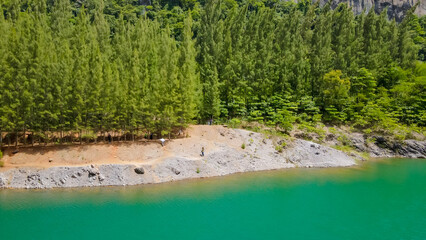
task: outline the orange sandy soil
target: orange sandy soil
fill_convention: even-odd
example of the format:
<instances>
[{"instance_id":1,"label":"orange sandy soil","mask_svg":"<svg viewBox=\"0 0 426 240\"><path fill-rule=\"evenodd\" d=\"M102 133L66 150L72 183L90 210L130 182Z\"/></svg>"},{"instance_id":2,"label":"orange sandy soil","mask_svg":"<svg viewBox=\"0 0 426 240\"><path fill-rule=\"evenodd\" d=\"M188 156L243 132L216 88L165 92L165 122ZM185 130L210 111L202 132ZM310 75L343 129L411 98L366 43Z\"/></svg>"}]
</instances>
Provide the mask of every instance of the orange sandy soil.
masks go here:
<instances>
[{"instance_id":1,"label":"orange sandy soil","mask_svg":"<svg viewBox=\"0 0 426 240\"><path fill-rule=\"evenodd\" d=\"M201 147L205 148L206 153L215 151L218 143L240 149L243 140L234 138L233 131L222 126L212 126L194 125L187 128L188 138L167 140L164 148L158 139L144 142L117 142L110 144L102 143L86 145L60 146L40 146L20 148L18 153L12 154L13 149L7 149L4 154L3 160L5 164L0 170L1 172L12 168L27 167L46 168L56 166L79 166L92 164L96 165L107 164L154 164L159 162L168 157L183 157L196 160L200 158Z\"/></svg>"}]
</instances>

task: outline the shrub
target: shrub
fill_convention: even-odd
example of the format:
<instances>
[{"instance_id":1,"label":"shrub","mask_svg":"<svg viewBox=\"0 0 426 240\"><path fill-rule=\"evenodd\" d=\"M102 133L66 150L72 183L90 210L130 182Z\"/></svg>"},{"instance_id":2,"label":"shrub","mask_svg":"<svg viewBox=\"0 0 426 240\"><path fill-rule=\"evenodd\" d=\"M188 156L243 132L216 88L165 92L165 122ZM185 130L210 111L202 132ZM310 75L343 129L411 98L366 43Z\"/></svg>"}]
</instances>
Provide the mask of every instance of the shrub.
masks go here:
<instances>
[{"instance_id":1,"label":"shrub","mask_svg":"<svg viewBox=\"0 0 426 240\"><path fill-rule=\"evenodd\" d=\"M84 134L81 136L82 140L82 141L87 142L94 141L96 139L97 135L93 133L86 133L88 134Z\"/></svg>"},{"instance_id":2,"label":"shrub","mask_svg":"<svg viewBox=\"0 0 426 240\"><path fill-rule=\"evenodd\" d=\"M244 142L241 146L242 149L245 149L246 145L245 147L245 143Z\"/></svg>"},{"instance_id":3,"label":"shrub","mask_svg":"<svg viewBox=\"0 0 426 240\"><path fill-rule=\"evenodd\" d=\"M373 131L369 128L365 129L362 131L366 134L371 134L372 132Z\"/></svg>"},{"instance_id":4,"label":"shrub","mask_svg":"<svg viewBox=\"0 0 426 240\"><path fill-rule=\"evenodd\" d=\"M199 172L200 174L200 169L198 167L196 170L197 175Z\"/></svg>"},{"instance_id":5,"label":"shrub","mask_svg":"<svg viewBox=\"0 0 426 240\"><path fill-rule=\"evenodd\" d=\"M1 160L2 159L3 153L0 151L0 167L4 167L4 161Z\"/></svg>"},{"instance_id":6,"label":"shrub","mask_svg":"<svg viewBox=\"0 0 426 240\"><path fill-rule=\"evenodd\" d=\"M231 119L229 122L229 126L232 128L238 128L240 126L241 122L239 119L235 118Z\"/></svg>"}]
</instances>

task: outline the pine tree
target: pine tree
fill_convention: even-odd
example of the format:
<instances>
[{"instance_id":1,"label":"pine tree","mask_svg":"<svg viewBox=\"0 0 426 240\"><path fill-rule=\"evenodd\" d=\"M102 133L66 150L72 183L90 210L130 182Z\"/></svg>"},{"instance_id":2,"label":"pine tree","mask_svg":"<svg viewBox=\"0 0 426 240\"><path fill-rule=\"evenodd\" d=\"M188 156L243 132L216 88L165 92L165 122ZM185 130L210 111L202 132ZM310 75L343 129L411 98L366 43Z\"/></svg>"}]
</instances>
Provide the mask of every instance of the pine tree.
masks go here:
<instances>
[{"instance_id":1,"label":"pine tree","mask_svg":"<svg viewBox=\"0 0 426 240\"><path fill-rule=\"evenodd\" d=\"M197 71L197 67L195 59L196 55L195 44L193 39L192 26L192 18L189 13L185 21L184 29L182 34L183 38L179 50L179 57L177 65L178 69L177 95L178 95L176 103L177 126L186 127L197 115L197 108L199 104L199 76Z\"/></svg>"},{"instance_id":2,"label":"pine tree","mask_svg":"<svg viewBox=\"0 0 426 240\"><path fill-rule=\"evenodd\" d=\"M222 23L220 19L220 10L221 2L209 1L205 7L201 22L201 28L198 37L200 50L198 60L200 67L200 74L201 82L203 87L202 91L203 101L201 114L203 119L213 119L219 117L220 111L219 78L217 68L217 57L220 51L220 47L219 43L220 38L219 36L220 32L219 30Z\"/></svg>"}]
</instances>

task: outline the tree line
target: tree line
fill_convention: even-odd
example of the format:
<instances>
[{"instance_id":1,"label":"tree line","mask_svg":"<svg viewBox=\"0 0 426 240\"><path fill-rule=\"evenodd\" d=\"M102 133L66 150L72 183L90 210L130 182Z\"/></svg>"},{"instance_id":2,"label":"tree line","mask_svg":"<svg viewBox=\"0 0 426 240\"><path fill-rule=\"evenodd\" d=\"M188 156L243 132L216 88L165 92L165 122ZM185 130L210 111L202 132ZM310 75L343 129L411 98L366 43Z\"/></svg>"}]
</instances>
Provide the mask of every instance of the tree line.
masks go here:
<instances>
[{"instance_id":1,"label":"tree line","mask_svg":"<svg viewBox=\"0 0 426 240\"><path fill-rule=\"evenodd\" d=\"M217 122L225 122L235 118L259 122L289 131L295 122L349 124L362 128L400 124L424 126L426 121L425 86L426 64L420 60L425 41L425 21L410 12L401 24L387 18L386 12L376 15L373 11L356 16L345 3L333 10L329 4L322 6L305 1L275 5L262 1L241 2L231 1L187 1L188 7L161 5L161 1L155 1L149 6L138 6L136 12L126 11L126 4L118 11L111 11L112 0L95 0L79 2L64 0L51 1L41 0L11 0L0 4L0 76L0 144L5 140L26 143L37 141L47 142L53 135L60 143L67 137L94 139L109 132L120 132L123 140L133 140L136 136L154 133L159 136L176 133L191 123L204 123L212 118Z\"/></svg>"}]
</instances>

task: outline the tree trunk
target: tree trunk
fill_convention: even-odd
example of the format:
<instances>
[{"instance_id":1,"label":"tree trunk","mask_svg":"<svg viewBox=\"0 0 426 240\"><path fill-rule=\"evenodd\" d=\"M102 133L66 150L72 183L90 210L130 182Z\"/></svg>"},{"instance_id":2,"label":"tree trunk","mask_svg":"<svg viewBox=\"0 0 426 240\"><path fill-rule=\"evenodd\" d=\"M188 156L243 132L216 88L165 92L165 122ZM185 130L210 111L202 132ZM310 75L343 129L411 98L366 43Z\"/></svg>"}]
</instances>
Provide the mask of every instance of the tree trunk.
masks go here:
<instances>
[{"instance_id":1,"label":"tree trunk","mask_svg":"<svg viewBox=\"0 0 426 240\"><path fill-rule=\"evenodd\" d=\"M32 139L31 137L31 144L33 148L34 145L34 136L35 138L34 133L33 131L31 134Z\"/></svg>"},{"instance_id":2,"label":"tree trunk","mask_svg":"<svg viewBox=\"0 0 426 240\"><path fill-rule=\"evenodd\" d=\"M2 136L2 132L0 129L0 149L1 149L3 141Z\"/></svg>"},{"instance_id":3,"label":"tree trunk","mask_svg":"<svg viewBox=\"0 0 426 240\"><path fill-rule=\"evenodd\" d=\"M48 135L45 131L44 133L45 137L44 138L44 146L47 146Z\"/></svg>"},{"instance_id":4,"label":"tree trunk","mask_svg":"<svg viewBox=\"0 0 426 240\"><path fill-rule=\"evenodd\" d=\"M82 130L80 130L79 135L80 145L82 145Z\"/></svg>"},{"instance_id":5,"label":"tree trunk","mask_svg":"<svg viewBox=\"0 0 426 240\"><path fill-rule=\"evenodd\" d=\"M19 146L18 145L18 132L14 133L16 134L15 139L15 147Z\"/></svg>"},{"instance_id":6,"label":"tree trunk","mask_svg":"<svg viewBox=\"0 0 426 240\"><path fill-rule=\"evenodd\" d=\"M62 146L63 135L63 131L61 128L60 135L60 143Z\"/></svg>"},{"instance_id":7,"label":"tree trunk","mask_svg":"<svg viewBox=\"0 0 426 240\"><path fill-rule=\"evenodd\" d=\"M24 136L23 143L25 147L26 144L26 130L24 126L23 133L24 131L23 138Z\"/></svg>"}]
</instances>

